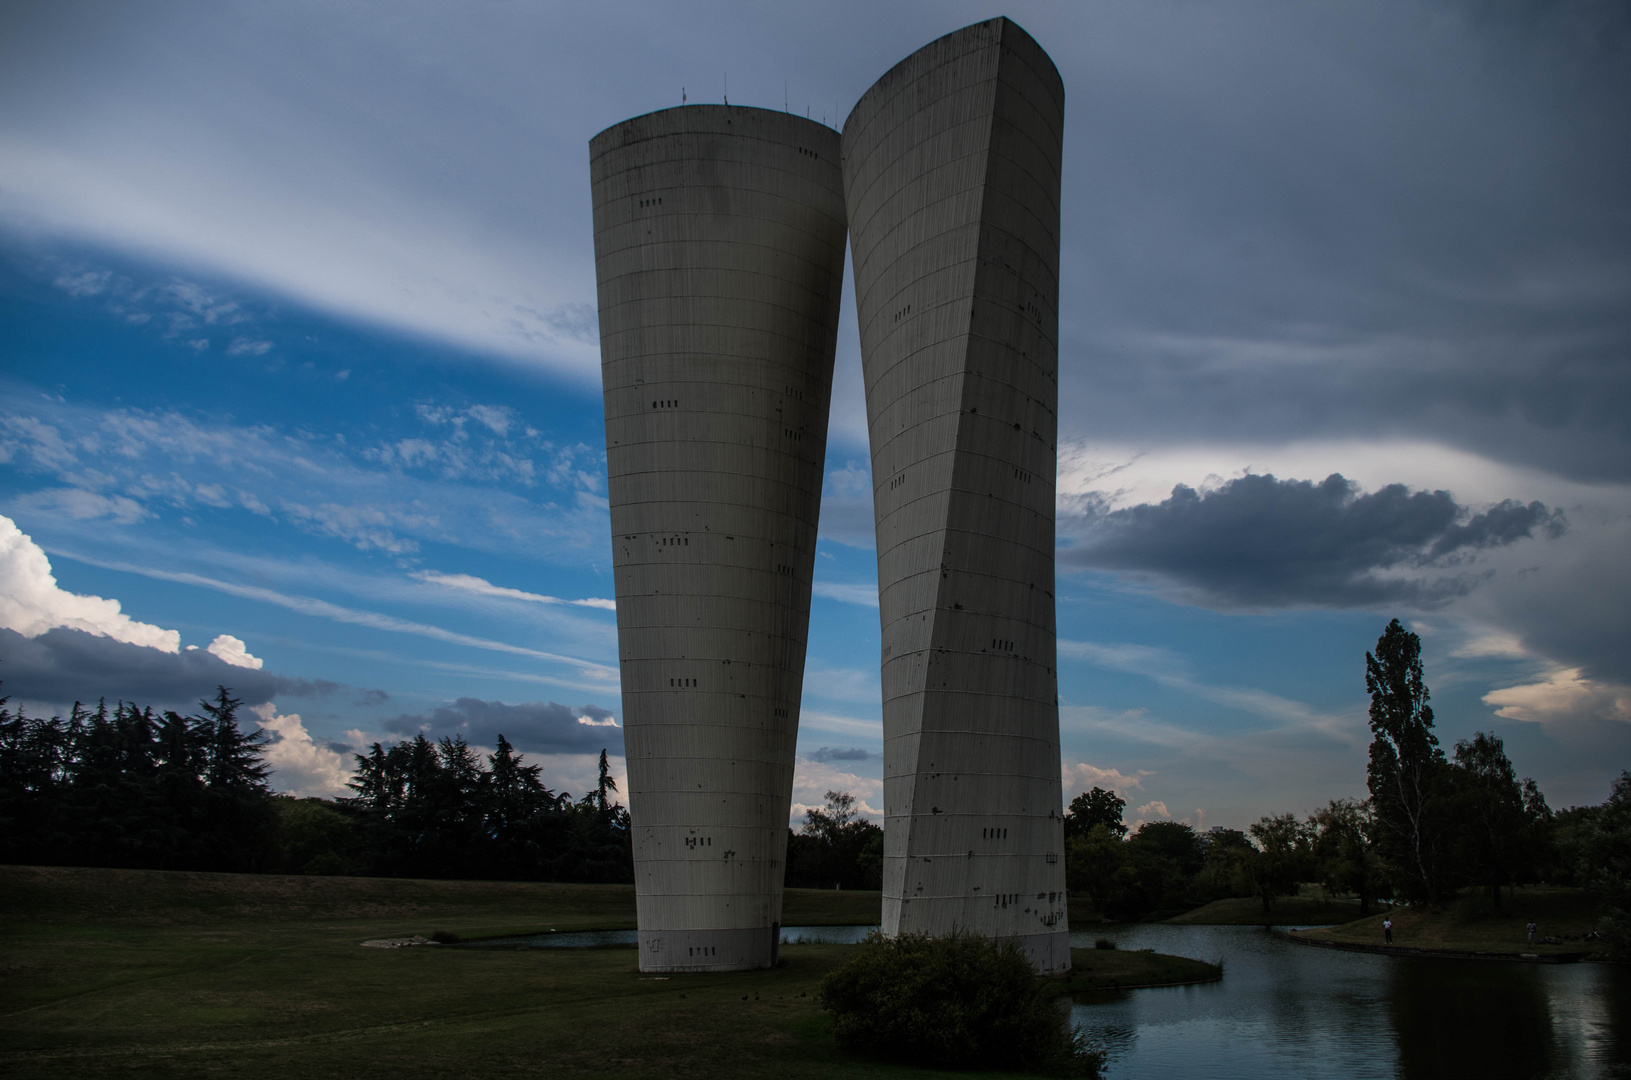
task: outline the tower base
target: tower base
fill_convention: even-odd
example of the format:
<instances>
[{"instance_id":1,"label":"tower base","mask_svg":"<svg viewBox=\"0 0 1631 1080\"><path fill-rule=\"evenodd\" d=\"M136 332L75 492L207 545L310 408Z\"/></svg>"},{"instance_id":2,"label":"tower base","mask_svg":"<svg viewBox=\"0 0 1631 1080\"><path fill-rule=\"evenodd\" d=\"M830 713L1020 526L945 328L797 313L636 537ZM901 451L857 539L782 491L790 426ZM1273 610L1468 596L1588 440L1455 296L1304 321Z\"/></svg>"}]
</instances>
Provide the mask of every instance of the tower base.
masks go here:
<instances>
[{"instance_id":1,"label":"tower base","mask_svg":"<svg viewBox=\"0 0 1631 1080\"><path fill-rule=\"evenodd\" d=\"M639 969L643 972L692 972L753 970L773 967L777 963L781 925L773 924L769 927L710 930L640 930L638 934L639 946ZM1065 954L1068 967L1068 945Z\"/></svg>"}]
</instances>

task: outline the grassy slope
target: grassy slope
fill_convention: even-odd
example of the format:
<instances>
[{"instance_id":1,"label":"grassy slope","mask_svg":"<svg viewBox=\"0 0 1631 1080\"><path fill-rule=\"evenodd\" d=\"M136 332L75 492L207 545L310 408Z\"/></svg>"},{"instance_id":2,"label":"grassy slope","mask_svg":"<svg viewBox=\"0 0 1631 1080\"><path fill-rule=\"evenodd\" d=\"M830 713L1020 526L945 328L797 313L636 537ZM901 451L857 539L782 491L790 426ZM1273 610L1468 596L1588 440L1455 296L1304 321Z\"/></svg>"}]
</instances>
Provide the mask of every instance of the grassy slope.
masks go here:
<instances>
[{"instance_id":1,"label":"grassy slope","mask_svg":"<svg viewBox=\"0 0 1631 1080\"><path fill-rule=\"evenodd\" d=\"M0 1074L10 1078L111 1075L252 1078L302 1075L386 1078L524 1074L635 1077L900 1077L938 1074L859 1061L836 1050L814 998L821 977L849 956L848 946L784 946L784 964L773 971L659 978L639 975L634 949L500 951L439 948L384 950L359 948L361 940L445 929L469 936L540 929L613 928L632 924L632 891L625 887L258 876L0 867ZM789 892L787 922L871 922L878 918L878 894ZM1102 973L1105 982L1149 982L1172 967L1154 954L1094 952L1083 964L1132 964ZM1075 989L1094 983L1085 969Z\"/></svg>"},{"instance_id":2,"label":"grassy slope","mask_svg":"<svg viewBox=\"0 0 1631 1080\"><path fill-rule=\"evenodd\" d=\"M1165 921L1174 924L1243 925L1285 925L1320 923L1329 924L1346 923L1360 915L1358 901L1342 900L1328 900L1321 896L1307 895L1276 900L1270 913L1264 914L1260 900L1253 898L1234 898L1215 901Z\"/></svg>"},{"instance_id":3,"label":"grassy slope","mask_svg":"<svg viewBox=\"0 0 1631 1080\"><path fill-rule=\"evenodd\" d=\"M0 867L0 893L9 912L116 923L135 919L144 924L191 924L224 919L301 920L368 920L368 925L383 927L381 935L447 929L468 937L539 930L624 929L636 926L634 886L263 875L243 875L78 868ZM880 921L881 893L788 889L784 900L784 922L788 925L865 925Z\"/></svg>"},{"instance_id":4,"label":"grassy slope","mask_svg":"<svg viewBox=\"0 0 1631 1080\"><path fill-rule=\"evenodd\" d=\"M1525 927L1531 919L1536 922L1539 935L1577 938L1592 928L1596 918L1589 900L1581 890L1535 886L1511 890L1504 897L1504 914L1497 916L1482 910L1481 897L1473 896L1437 911L1401 910L1393 913L1395 947L1498 953L1578 953L1596 948L1593 944L1574 939L1561 945L1527 944ZM1371 945L1383 944L1382 913L1337 927L1300 932L1301 937Z\"/></svg>"}]
</instances>

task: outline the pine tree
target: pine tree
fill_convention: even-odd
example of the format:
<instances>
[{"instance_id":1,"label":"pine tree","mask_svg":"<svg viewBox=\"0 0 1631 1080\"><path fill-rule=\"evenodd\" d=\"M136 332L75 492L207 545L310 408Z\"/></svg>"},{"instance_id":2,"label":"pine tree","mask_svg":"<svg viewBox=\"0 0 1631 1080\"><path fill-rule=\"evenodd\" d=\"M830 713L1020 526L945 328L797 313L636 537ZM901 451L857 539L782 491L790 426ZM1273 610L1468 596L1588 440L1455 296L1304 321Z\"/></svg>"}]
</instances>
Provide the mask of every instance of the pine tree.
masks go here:
<instances>
[{"instance_id":1,"label":"pine tree","mask_svg":"<svg viewBox=\"0 0 1631 1080\"><path fill-rule=\"evenodd\" d=\"M266 778L271 769L264 760L265 730L258 728L248 734L240 728L236 715L243 701L231 697L230 690L220 685L215 699L199 702L204 716L194 718L194 729L202 747L203 779L206 793L204 802L207 825L199 833L200 849L197 860L207 869L255 871L274 863L278 857L276 834L277 816Z\"/></svg>"}]
</instances>

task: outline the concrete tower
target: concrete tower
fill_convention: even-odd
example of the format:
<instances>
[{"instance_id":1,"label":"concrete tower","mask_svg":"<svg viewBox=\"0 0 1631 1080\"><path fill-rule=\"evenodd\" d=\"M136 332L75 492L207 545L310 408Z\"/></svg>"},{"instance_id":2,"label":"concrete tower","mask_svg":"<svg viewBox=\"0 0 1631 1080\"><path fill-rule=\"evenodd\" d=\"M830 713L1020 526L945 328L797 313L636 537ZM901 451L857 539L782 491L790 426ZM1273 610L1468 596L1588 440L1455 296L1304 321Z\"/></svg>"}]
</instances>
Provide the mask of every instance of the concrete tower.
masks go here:
<instances>
[{"instance_id":1,"label":"concrete tower","mask_svg":"<svg viewBox=\"0 0 1631 1080\"><path fill-rule=\"evenodd\" d=\"M1018 941L1043 972L1068 969L1057 697L1054 592L1058 285L1063 84L1051 60L1022 29L1001 17L942 37L895 66L863 96L844 124L842 152L871 440L880 594L885 799L884 932L950 933L954 928Z\"/></svg>"},{"instance_id":2,"label":"concrete tower","mask_svg":"<svg viewBox=\"0 0 1631 1080\"><path fill-rule=\"evenodd\" d=\"M590 142L610 501L630 804L633 821L641 970L745 970L774 963L782 904L785 853L846 234L837 132L781 112L723 106L690 106L645 115L611 127Z\"/></svg>"}]
</instances>

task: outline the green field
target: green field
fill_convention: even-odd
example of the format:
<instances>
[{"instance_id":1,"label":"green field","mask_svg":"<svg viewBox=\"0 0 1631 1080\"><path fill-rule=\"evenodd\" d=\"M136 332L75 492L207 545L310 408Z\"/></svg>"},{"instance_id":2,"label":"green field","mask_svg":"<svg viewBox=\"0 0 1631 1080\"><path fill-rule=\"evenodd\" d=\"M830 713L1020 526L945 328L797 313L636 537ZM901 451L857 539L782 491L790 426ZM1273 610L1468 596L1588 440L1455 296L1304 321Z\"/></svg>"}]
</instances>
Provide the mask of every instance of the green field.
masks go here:
<instances>
[{"instance_id":1,"label":"green field","mask_svg":"<svg viewBox=\"0 0 1631 1080\"><path fill-rule=\"evenodd\" d=\"M1406 949L1449 950L1510 955L1580 953L1600 950L1602 946L1579 939L1595 925L1596 916L1590 900L1582 890L1535 886L1508 890L1503 897L1503 914L1496 915L1486 910L1481 895L1470 892L1465 899L1432 911L1404 909L1393 912L1393 946ZM1337 926L1294 933L1296 937L1368 945L1381 945L1385 941L1381 924L1386 915L1379 914ZM1538 935L1566 938L1561 945L1528 944L1525 925L1532 919L1537 925Z\"/></svg>"},{"instance_id":2,"label":"green field","mask_svg":"<svg viewBox=\"0 0 1631 1080\"><path fill-rule=\"evenodd\" d=\"M84 1076L276 1077L323 1076L412 1078L523 1075L619 1077L727 1077L930 1076L932 1071L872 1064L839 1052L814 998L819 983L854 947L826 945L785 946L782 966L763 972L655 977L639 974L633 948L510 951L438 947L379 949L359 947L362 940L445 931L473 938L541 930L612 929L634 925L631 887L0 867L0 1073L9 1078ZM880 894L789 890L784 918L789 925L876 923ZM1078 952L1083 970L1060 991L1168 980L1152 976L1178 969L1153 953Z\"/></svg>"}]
</instances>

